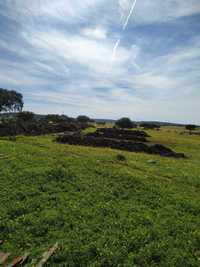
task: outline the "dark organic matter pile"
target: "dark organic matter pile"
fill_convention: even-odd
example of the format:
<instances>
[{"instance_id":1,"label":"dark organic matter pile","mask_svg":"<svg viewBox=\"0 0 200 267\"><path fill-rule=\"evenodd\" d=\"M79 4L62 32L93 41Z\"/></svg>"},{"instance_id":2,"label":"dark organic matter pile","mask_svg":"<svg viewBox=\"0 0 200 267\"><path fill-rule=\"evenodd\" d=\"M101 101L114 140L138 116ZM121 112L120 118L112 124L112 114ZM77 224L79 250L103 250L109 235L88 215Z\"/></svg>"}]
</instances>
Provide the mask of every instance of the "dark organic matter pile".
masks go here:
<instances>
[{"instance_id":1,"label":"dark organic matter pile","mask_svg":"<svg viewBox=\"0 0 200 267\"><path fill-rule=\"evenodd\" d=\"M62 143L64 143L72 145L79 145L97 147L110 147L108 148L123 150L133 152L144 152L150 154L157 154L163 156L179 158L183 158L185 154L179 153L177 153L166 147L161 145L156 144L156 145L149 146L141 142L137 142L125 140L120 140L108 138L101 137L87 136L83 136L79 134L73 133L67 134L67 133L57 137L57 142Z\"/></svg>"},{"instance_id":2,"label":"dark organic matter pile","mask_svg":"<svg viewBox=\"0 0 200 267\"><path fill-rule=\"evenodd\" d=\"M87 134L87 136L94 137L108 138L122 140L129 140L137 142L147 142L146 136L147 137L149 137L147 133L143 131L136 130L132 131L133 130L128 130L112 128L101 128L96 131L97 132Z\"/></svg>"}]
</instances>

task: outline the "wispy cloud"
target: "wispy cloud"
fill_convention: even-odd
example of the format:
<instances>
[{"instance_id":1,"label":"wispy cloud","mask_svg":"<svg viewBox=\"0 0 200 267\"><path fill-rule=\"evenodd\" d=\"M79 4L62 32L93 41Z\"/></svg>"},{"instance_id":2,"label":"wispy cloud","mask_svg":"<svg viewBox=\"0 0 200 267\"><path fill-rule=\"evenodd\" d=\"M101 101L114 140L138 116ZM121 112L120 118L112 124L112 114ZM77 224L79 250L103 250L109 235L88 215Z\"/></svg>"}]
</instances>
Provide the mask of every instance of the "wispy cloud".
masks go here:
<instances>
[{"instance_id":1,"label":"wispy cloud","mask_svg":"<svg viewBox=\"0 0 200 267\"><path fill-rule=\"evenodd\" d=\"M200 5L198 0L181 1L177 0L171 1L151 0L137 1L133 17L129 17L129 26L122 36L122 27L126 21L133 1L127 0L112 1L98 0L59 0L55 1L3 0L0 4L0 22L3 26L0 35L0 75L1 87L13 88L24 93L27 107L37 112L65 112L71 115L85 113L91 116L100 117L115 118L125 115L137 119L155 119L175 121L184 121L200 123L198 115L200 109L198 101L200 97L199 87L200 49L200 39L197 32L197 21L194 17L200 15ZM112 60L113 48L118 39L121 40L117 50L114 64Z\"/></svg>"}]
</instances>

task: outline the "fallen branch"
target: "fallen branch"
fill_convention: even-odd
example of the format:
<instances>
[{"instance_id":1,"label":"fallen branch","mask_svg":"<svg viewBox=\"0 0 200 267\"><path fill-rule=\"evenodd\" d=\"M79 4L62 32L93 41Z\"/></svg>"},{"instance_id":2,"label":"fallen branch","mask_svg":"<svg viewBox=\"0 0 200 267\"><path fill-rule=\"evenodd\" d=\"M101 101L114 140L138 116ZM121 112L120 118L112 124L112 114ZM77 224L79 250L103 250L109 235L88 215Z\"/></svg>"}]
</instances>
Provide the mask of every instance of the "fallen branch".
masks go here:
<instances>
[{"instance_id":1,"label":"fallen branch","mask_svg":"<svg viewBox=\"0 0 200 267\"><path fill-rule=\"evenodd\" d=\"M42 259L41 260L36 266L36 267L40 267L44 266L44 265L55 252L58 248L58 243L56 243L56 244L42 255Z\"/></svg>"}]
</instances>

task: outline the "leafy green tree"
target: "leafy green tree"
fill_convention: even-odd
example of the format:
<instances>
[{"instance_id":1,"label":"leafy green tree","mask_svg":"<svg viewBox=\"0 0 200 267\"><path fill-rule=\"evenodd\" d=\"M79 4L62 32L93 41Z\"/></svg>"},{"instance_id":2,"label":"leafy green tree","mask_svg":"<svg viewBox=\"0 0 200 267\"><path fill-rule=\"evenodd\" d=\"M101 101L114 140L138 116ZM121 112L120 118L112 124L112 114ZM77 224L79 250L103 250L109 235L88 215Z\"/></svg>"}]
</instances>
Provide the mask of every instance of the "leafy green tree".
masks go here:
<instances>
[{"instance_id":1,"label":"leafy green tree","mask_svg":"<svg viewBox=\"0 0 200 267\"><path fill-rule=\"evenodd\" d=\"M122 118L116 121L115 125L120 128L129 129L137 127L137 125L132 122L129 118L123 117L125 118Z\"/></svg>"},{"instance_id":2,"label":"leafy green tree","mask_svg":"<svg viewBox=\"0 0 200 267\"><path fill-rule=\"evenodd\" d=\"M23 98L22 94L19 93L15 91L12 91L5 89L0 88L0 112L15 112L22 111L23 107Z\"/></svg>"}]
</instances>

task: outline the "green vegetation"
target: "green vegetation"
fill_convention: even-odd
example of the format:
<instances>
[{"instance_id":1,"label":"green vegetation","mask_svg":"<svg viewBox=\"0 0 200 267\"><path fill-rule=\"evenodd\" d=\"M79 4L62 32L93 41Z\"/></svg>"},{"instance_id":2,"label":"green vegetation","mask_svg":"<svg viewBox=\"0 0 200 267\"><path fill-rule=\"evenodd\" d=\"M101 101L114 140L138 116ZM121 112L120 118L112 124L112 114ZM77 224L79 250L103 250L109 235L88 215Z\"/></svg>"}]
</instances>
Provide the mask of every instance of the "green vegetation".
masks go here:
<instances>
[{"instance_id":1,"label":"green vegetation","mask_svg":"<svg viewBox=\"0 0 200 267\"><path fill-rule=\"evenodd\" d=\"M142 122L144 123L140 123L140 127L141 127L147 130L148 129L160 129L160 125L158 124L147 122Z\"/></svg>"},{"instance_id":2,"label":"green vegetation","mask_svg":"<svg viewBox=\"0 0 200 267\"><path fill-rule=\"evenodd\" d=\"M116 121L115 126L120 128L127 129L137 128L137 125L130 120L129 118L125 117L123 118L122 118Z\"/></svg>"},{"instance_id":3,"label":"green vegetation","mask_svg":"<svg viewBox=\"0 0 200 267\"><path fill-rule=\"evenodd\" d=\"M19 93L13 90L12 91L5 89L0 88L0 112L8 112L21 111L23 107L23 98L22 94Z\"/></svg>"},{"instance_id":4,"label":"green vegetation","mask_svg":"<svg viewBox=\"0 0 200 267\"><path fill-rule=\"evenodd\" d=\"M78 121L82 123L85 123L90 122L91 119L87 116L83 115L79 115L77 118L77 122Z\"/></svg>"},{"instance_id":5,"label":"green vegetation","mask_svg":"<svg viewBox=\"0 0 200 267\"><path fill-rule=\"evenodd\" d=\"M19 122L30 122L30 121L32 122L35 118L35 116L33 112L25 111L21 112L20 112L16 114L16 121Z\"/></svg>"},{"instance_id":6,"label":"green vegetation","mask_svg":"<svg viewBox=\"0 0 200 267\"><path fill-rule=\"evenodd\" d=\"M186 130L189 130L190 132L195 130L197 127L196 125L190 124L185 126Z\"/></svg>"},{"instance_id":7,"label":"green vegetation","mask_svg":"<svg viewBox=\"0 0 200 267\"><path fill-rule=\"evenodd\" d=\"M52 142L55 136L25 137L18 137L12 140L3 137L0 142L0 239L6 240L0 249L18 255L27 251L31 253L30 261L40 256L47 248L58 241L61 249L50 260L47 266L102 266L157 266L168 267L179 266L200 266L200 137L186 134L180 136L181 128L166 127L158 131L149 130L148 133L152 136L151 141L165 145L179 152L183 152L189 157L185 159L174 159L138 153L131 153L108 149L63 145Z\"/></svg>"}]
</instances>

